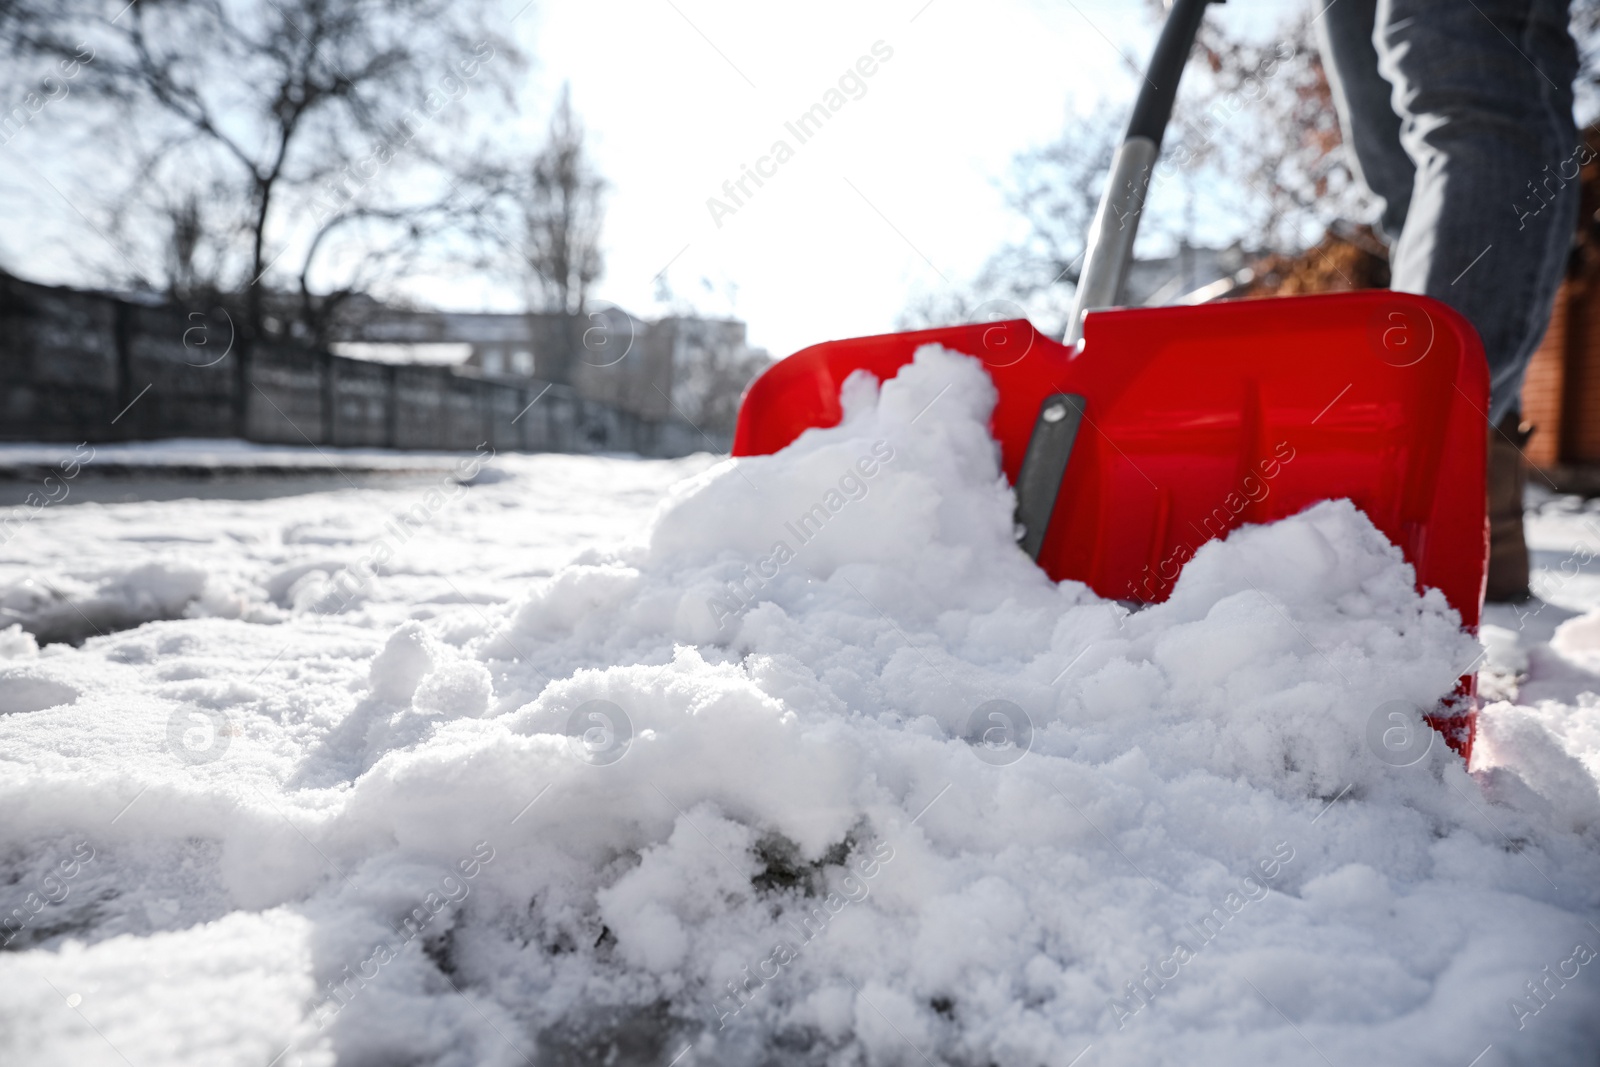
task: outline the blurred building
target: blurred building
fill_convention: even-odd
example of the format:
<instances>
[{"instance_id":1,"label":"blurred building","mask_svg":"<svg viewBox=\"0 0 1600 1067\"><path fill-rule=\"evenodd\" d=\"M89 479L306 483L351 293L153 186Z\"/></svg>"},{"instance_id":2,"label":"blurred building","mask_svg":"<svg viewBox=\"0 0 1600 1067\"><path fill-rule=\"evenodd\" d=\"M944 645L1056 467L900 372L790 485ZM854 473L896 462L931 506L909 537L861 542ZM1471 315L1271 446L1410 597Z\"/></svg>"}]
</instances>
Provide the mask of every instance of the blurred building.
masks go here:
<instances>
[{"instance_id":1,"label":"blurred building","mask_svg":"<svg viewBox=\"0 0 1600 1067\"><path fill-rule=\"evenodd\" d=\"M720 435L730 432L741 389L769 360L765 352L748 346L745 323L739 320L676 316L646 321L610 305L581 315L550 313L462 313L391 308L370 302L353 310L331 346L338 354L390 363L424 363L454 366L458 372L489 379L549 382L574 388L585 399L606 403L649 419L684 418Z\"/></svg>"},{"instance_id":2,"label":"blurred building","mask_svg":"<svg viewBox=\"0 0 1600 1067\"><path fill-rule=\"evenodd\" d=\"M1171 256L1135 259L1130 265L1124 289L1124 303L1129 306L1162 306L1187 302L1186 297L1223 281L1230 281L1260 255L1246 250L1238 243L1220 248L1197 246L1182 241Z\"/></svg>"}]
</instances>

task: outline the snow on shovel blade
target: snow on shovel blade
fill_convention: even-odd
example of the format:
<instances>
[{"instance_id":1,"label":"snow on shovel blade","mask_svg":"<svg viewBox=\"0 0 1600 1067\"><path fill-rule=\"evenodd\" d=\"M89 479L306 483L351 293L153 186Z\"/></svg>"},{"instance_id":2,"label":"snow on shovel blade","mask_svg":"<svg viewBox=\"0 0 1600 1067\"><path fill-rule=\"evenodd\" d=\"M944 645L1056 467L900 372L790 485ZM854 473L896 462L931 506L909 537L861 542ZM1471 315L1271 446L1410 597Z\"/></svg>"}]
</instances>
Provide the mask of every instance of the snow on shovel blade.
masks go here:
<instances>
[{"instance_id":1,"label":"snow on shovel blade","mask_svg":"<svg viewBox=\"0 0 1600 1067\"><path fill-rule=\"evenodd\" d=\"M981 359L999 393L990 426L1008 479L1017 486L1034 435L1068 396L1079 420L1066 445L1053 500L1032 503L1038 519L1018 533L1053 580L1081 580L1103 597L1149 603L1165 601L1184 565L1202 545L1241 526L1288 517L1321 500L1347 498L1360 507L1415 568L1418 586L1438 588L1473 632L1480 618L1486 565L1485 444L1488 378L1480 340L1464 318L1437 300L1385 290L1089 313L1081 346L1071 349L1040 334L1023 319L826 342L779 361L750 385L739 411L733 455L768 455L810 429L839 423L839 387L856 370L889 379L924 345L935 344ZM1451 745L1464 753L1470 744L1470 725L1446 731Z\"/></svg>"}]
</instances>

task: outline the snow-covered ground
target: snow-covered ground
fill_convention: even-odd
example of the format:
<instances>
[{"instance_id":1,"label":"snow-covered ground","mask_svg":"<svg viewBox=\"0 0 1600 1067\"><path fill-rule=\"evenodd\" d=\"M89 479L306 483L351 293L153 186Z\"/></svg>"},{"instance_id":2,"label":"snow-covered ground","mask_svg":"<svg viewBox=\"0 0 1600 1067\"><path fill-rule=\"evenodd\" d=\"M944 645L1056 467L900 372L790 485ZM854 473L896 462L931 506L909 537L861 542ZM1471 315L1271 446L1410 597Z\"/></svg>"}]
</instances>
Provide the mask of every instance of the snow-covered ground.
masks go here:
<instances>
[{"instance_id":1,"label":"snow-covered ground","mask_svg":"<svg viewBox=\"0 0 1600 1067\"><path fill-rule=\"evenodd\" d=\"M230 440L178 438L153 442L88 444L0 443L0 544L10 536L8 531L40 508L64 503L178 500L202 494L211 499L258 499L346 487L354 489L415 486L435 482L456 467L461 457L453 453L311 446L294 447Z\"/></svg>"},{"instance_id":2,"label":"snow-covered ground","mask_svg":"<svg viewBox=\"0 0 1600 1067\"><path fill-rule=\"evenodd\" d=\"M204 470L294 468L312 471L451 469L460 459L455 453L422 451L410 452L379 449L326 446L307 447L265 444L234 439L173 438L159 441L67 446L56 444L0 442L0 468L56 466L66 457L75 457L82 468L112 465L145 468L182 468Z\"/></svg>"},{"instance_id":3,"label":"snow-covered ground","mask_svg":"<svg viewBox=\"0 0 1600 1067\"><path fill-rule=\"evenodd\" d=\"M24 1064L905 1064L998 1065L1295 1064L1594 1065L1600 1040L1600 509L1544 494L1531 523L1542 601L1490 612L1483 688L1508 699L1485 708L1471 774L1414 718L1483 653L1356 510L1337 502L1204 548L1167 603L1131 615L1073 585L1052 585L1011 543L1011 506L983 428L991 395L975 364L929 353L885 387L847 389L847 419L776 456L730 463L552 456L466 461L427 484L252 499L37 507L0 548L0 610L32 631L83 641L41 647L20 627L0 641L0 1062Z\"/></svg>"}]
</instances>

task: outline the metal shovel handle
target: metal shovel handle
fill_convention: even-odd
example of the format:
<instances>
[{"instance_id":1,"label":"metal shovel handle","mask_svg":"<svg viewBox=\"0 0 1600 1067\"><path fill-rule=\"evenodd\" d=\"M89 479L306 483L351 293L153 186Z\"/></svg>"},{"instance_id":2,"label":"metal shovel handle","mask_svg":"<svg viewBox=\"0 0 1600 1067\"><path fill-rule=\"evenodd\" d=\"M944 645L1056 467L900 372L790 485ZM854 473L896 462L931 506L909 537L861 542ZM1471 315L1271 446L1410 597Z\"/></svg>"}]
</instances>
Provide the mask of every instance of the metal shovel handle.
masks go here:
<instances>
[{"instance_id":1,"label":"metal shovel handle","mask_svg":"<svg viewBox=\"0 0 1600 1067\"><path fill-rule=\"evenodd\" d=\"M1063 343L1074 347L1081 341L1084 319L1088 311L1118 304L1132 260L1132 251L1153 170L1181 78L1207 4L1223 0L1174 0L1137 98L1125 135L1114 155L1107 184L1087 238L1084 264L1077 287L1073 311Z\"/></svg>"}]
</instances>

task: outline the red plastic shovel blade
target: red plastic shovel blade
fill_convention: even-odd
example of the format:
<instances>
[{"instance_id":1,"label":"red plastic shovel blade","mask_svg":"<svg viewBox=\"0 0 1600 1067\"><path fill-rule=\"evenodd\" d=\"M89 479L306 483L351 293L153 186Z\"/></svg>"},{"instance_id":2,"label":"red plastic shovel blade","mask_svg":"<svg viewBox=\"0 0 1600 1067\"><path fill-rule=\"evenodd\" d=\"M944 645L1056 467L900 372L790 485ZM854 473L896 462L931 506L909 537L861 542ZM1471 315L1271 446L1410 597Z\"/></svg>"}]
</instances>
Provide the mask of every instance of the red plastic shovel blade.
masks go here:
<instances>
[{"instance_id":1,"label":"red plastic shovel blade","mask_svg":"<svg viewBox=\"0 0 1600 1067\"><path fill-rule=\"evenodd\" d=\"M1076 353L1017 320L828 342L801 351L767 369L747 390L738 416L733 455L776 452L808 429L838 424L840 385L856 369L888 380L925 344L935 344L982 359L1000 395L991 422L1007 477L1015 482L1044 399L1059 392L1085 397L1084 410L1038 561L1053 579L1080 579L1104 597L1157 603L1168 596L1183 564L1201 544L1241 525L1288 517L1321 500L1349 498L1404 552L1422 586L1439 588L1474 632L1480 617L1487 559L1486 458L1487 368L1478 337L1466 319L1436 300L1384 290L1176 307L1100 311L1087 316L1084 345Z\"/></svg>"}]
</instances>

